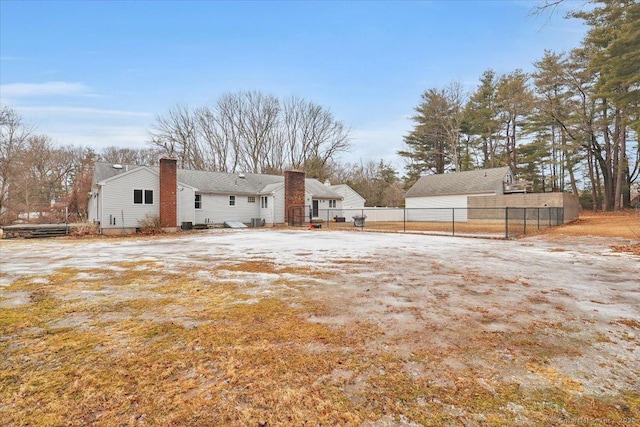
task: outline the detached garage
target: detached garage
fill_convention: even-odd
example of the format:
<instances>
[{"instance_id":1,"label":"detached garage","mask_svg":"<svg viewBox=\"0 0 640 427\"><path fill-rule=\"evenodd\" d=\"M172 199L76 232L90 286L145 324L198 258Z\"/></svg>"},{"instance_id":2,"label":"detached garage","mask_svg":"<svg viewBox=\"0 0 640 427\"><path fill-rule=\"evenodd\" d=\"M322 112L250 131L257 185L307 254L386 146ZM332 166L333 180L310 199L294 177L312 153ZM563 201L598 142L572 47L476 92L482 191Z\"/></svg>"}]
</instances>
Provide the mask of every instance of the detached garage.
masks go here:
<instances>
[{"instance_id":1,"label":"detached garage","mask_svg":"<svg viewBox=\"0 0 640 427\"><path fill-rule=\"evenodd\" d=\"M515 178L509 167L505 167L423 176L408 190L405 196L405 205L411 221L452 221L452 208L460 208L453 211L455 221L467 222L467 209L469 205L469 198L481 196L492 196L504 194L505 185L513 184Z\"/></svg>"}]
</instances>

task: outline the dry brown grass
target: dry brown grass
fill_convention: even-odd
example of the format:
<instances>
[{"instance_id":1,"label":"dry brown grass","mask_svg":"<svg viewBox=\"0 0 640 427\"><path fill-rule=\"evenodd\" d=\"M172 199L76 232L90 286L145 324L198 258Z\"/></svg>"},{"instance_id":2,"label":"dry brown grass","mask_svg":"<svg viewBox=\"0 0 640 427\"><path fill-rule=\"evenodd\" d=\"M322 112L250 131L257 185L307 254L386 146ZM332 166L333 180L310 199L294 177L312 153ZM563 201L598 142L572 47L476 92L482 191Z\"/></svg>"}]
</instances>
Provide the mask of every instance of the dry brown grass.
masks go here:
<instances>
[{"instance_id":1,"label":"dry brown grass","mask_svg":"<svg viewBox=\"0 0 640 427\"><path fill-rule=\"evenodd\" d=\"M592 236L608 238L613 238L628 239L637 243L613 245L612 250L619 252L627 252L640 256L640 215L640 211L631 210L619 212L594 212L588 211L581 213L579 219L569 224L544 230L539 233L551 237L569 237Z\"/></svg>"},{"instance_id":2,"label":"dry brown grass","mask_svg":"<svg viewBox=\"0 0 640 427\"><path fill-rule=\"evenodd\" d=\"M399 415L425 425L470 424L515 425L525 417L536 425L550 425L564 418L606 419L614 423L640 414L640 400L634 391L625 392L613 398L584 395L581 383L545 364L553 357L579 355L574 346L548 344L549 338L567 332L562 324L535 322L519 333L454 331L454 347L433 345L423 335L392 337L374 323L360 322L341 328L307 320L324 316L335 309L300 293L292 299L277 294L255 300L246 295L252 286L215 279L221 269L234 274L266 273L308 275L311 271L284 269L264 261L222 264L210 272L211 280L194 279L185 274L160 274L151 262L119 263L116 270L97 269L93 270L60 269L47 276L45 285L27 278L15 281L6 290L28 294L28 303L14 308L4 308L0 317L0 417L7 425L358 425L367 420L400 420ZM503 369L538 378L539 386L528 387L501 375ZM485 360L486 366L450 364L453 356ZM412 341L412 352L397 352L397 345ZM506 349L519 356L506 361L499 354ZM296 279L279 278L297 289ZM474 414L483 414L479 422Z\"/></svg>"},{"instance_id":3,"label":"dry brown grass","mask_svg":"<svg viewBox=\"0 0 640 427\"><path fill-rule=\"evenodd\" d=\"M636 389L618 388L607 394L588 393L584 381L554 364L557 359L577 360L594 345L627 345L630 352L638 350L638 319L623 318L610 325L629 332L621 338L600 332L584 333L589 327L568 315L566 322L537 319L510 324L514 330L487 330L477 326L509 322L494 306L478 304L470 314L455 314L441 323L399 333L376 321L322 322L354 303L353 295L324 297L323 290L307 286L309 280L349 280L351 273L390 269L385 263L352 259L308 267L280 266L266 259L210 261L196 276L190 266L164 271L156 261L117 262L95 269L59 268L42 277L20 277L2 289L5 295L23 295L24 304L0 307L0 425L234 425L357 425L378 420L398 425L404 418L423 425L579 425L596 421L603 425L635 425L640 418L640 398ZM461 306L454 292L471 294L480 300L500 287L481 288L490 280L481 270L457 271L430 260L428 271L448 282L432 293L439 303ZM635 226L633 213L586 215L577 222L545 232L552 236L593 235L611 237ZM549 306L548 310L565 313L566 309L548 291L528 294L526 306L513 308L518 314L530 313L531 307ZM409 307L387 304L380 309L387 315L409 314L424 320L429 313L428 302L417 301ZM515 278L499 286L531 288L528 281ZM604 360L602 370L618 370L626 361ZM268 293L254 278L272 275ZM550 248L549 252L564 252L565 248ZM398 301L402 296L390 293Z\"/></svg>"},{"instance_id":4,"label":"dry brown grass","mask_svg":"<svg viewBox=\"0 0 640 427\"><path fill-rule=\"evenodd\" d=\"M585 211L580 214L579 219L569 224L544 230L545 234L560 236L591 236L621 238L635 240L640 240L640 211L630 210L618 212L599 212Z\"/></svg>"}]
</instances>

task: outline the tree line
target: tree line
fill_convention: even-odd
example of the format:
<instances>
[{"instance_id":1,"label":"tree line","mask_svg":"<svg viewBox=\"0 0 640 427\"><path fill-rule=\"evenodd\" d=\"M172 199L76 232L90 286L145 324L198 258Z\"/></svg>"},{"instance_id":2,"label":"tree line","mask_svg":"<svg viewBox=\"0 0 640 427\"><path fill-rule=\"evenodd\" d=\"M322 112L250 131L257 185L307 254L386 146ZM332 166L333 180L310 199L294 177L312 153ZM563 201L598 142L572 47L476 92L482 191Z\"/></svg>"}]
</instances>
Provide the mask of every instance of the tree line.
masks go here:
<instances>
[{"instance_id":1,"label":"tree line","mask_svg":"<svg viewBox=\"0 0 640 427\"><path fill-rule=\"evenodd\" d=\"M596 209L615 210L630 206L630 187L640 174L640 147L637 142L640 131L640 4L632 0L597 0L590 11L574 11L569 16L585 20L589 28L581 45L567 53L546 51L542 59L534 63L534 72L528 73L518 70L500 75L489 68L483 73L475 90L469 95L465 94L460 84L455 82L444 88L430 88L424 92L412 118L415 127L404 137L405 148L397 153L406 159L407 185L411 185L421 174L459 171L508 165L521 177L531 182L536 191L568 191L580 195L579 183L584 190L584 204Z\"/></svg>"},{"instance_id":2,"label":"tree line","mask_svg":"<svg viewBox=\"0 0 640 427\"><path fill-rule=\"evenodd\" d=\"M294 96L283 99L257 91L245 91L223 95L211 106L205 106L193 109L179 105L173 108L166 114L157 116L150 132L150 145L168 155L176 157L183 168L224 172L277 173L290 168L310 170L323 169L337 154L349 150L349 129L327 109L310 101Z\"/></svg>"},{"instance_id":3,"label":"tree line","mask_svg":"<svg viewBox=\"0 0 640 427\"><path fill-rule=\"evenodd\" d=\"M368 206L398 206L402 201L402 192L395 170L386 162L339 163L335 155L349 148L348 129L322 106L294 97L282 101L259 92L242 92L222 96L213 107L201 107L193 110L177 105L166 114L158 116L149 133L147 148L106 147L99 152L87 147L57 146L49 136L37 133L35 128L24 120L16 110L8 106L0 106L0 225L7 225L19 220L33 222L84 221L87 217L87 196L91 188L94 161L124 164L154 166L162 156L176 156L182 168L226 172L243 172L281 174L287 168L303 169L307 176L336 183L347 183L365 198Z\"/></svg>"}]
</instances>

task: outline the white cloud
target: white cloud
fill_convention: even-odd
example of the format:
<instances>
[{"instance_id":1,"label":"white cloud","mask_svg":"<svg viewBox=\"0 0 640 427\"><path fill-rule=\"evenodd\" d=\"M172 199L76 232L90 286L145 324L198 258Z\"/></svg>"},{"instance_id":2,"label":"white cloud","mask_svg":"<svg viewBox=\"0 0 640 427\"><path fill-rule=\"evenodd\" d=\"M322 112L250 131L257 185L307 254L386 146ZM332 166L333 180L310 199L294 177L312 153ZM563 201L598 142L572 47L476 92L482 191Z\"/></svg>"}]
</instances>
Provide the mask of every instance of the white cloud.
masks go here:
<instances>
[{"instance_id":1,"label":"white cloud","mask_svg":"<svg viewBox=\"0 0 640 427\"><path fill-rule=\"evenodd\" d=\"M117 117L151 117L153 113L122 110L106 109L82 107L47 106L42 106L38 107L21 107L20 110L26 112L39 114L41 113L50 115L77 116L94 116Z\"/></svg>"},{"instance_id":2,"label":"white cloud","mask_svg":"<svg viewBox=\"0 0 640 427\"><path fill-rule=\"evenodd\" d=\"M90 90L85 84L74 82L76 83L57 81L52 82L38 83L13 83L0 85L0 93L3 98L31 97L46 96L88 96L92 95Z\"/></svg>"},{"instance_id":3,"label":"white cloud","mask_svg":"<svg viewBox=\"0 0 640 427\"><path fill-rule=\"evenodd\" d=\"M38 133L46 134L59 144L63 145L86 146L94 148L98 151L107 146L116 146L124 148L137 148L144 147L148 139L148 130L153 120L153 115L147 112L113 109L106 109L89 107L45 106L29 106L27 107L17 107L18 111L34 123Z\"/></svg>"},{"instance_id":4,"label":"white cloud","mask_svg":"<svg viewBox=\"0 0 640 427\"><path fill-rule=\"evenodd\" d=\"M0 56L0 61L18 61L25 60L26 58L14 56Z\"/></svg>"},{"instance_id":5,"label":"white cloud","mask_svg":"<svg viewBox=\"0 0 640 427\"><path fill-rule=\"evenodd\" d=\"M147 148L148 134L145 126L135 126L104 125L102 126L83 126L78 128L74 128L71 133L69 129L52 127L47 133L50 136L57 142L63 145L85 146L93 148L99 152L104 148L110 146L115 146L123 148Z\"/></svg>"}]
</instances>

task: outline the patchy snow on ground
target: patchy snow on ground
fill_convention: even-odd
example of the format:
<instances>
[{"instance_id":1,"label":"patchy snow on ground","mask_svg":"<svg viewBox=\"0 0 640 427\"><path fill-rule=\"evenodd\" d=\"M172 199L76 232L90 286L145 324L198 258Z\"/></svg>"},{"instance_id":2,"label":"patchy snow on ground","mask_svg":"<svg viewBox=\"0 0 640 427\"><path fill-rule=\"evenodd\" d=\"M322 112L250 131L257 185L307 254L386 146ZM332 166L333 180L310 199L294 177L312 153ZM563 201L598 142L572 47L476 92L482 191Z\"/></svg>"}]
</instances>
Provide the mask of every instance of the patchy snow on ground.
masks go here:
<instances>
[{"instance_id":1,"label":"patchy snow on ground","mask_svg":"<svg viewBox=\"0 0 640 427\"><path fill-rule=\"evenodd\" d=\"M278 278L297 279L296 293L304 292L307 299L321 301L331 308L329 314L309 315L308 321L344 326L361 320L377 325L386 332L385 341L371 344L393 349L399 354L409 354L417 344L450 349L488 334L500 334L501 339L538 334L537 338L546 348L549 366L576 380L589 392L605 393L640 388L640 355L638 321L640 317L640 262L636 256L611 251L611 246L629 241L589 237L546 238L541 236L514 240L505 240L344 231L250 229L195 232L162 237L83 240L17 240L0 242L0 308L24 304L29 295L22 291L11 293L9 285L20 278L42 283L43 277L59 269L74 269L90 278L92 269L100 269L102 275L125 268L153 268L164 274L176 273L206 279L216 267L258 261L272 264L282 269L290 267L294 273L266 271L219 272L225 280L247 284L247 293L255 299L278 294L282 291ZM509 368L515 359L524 358L524 350L515 346L492 350L500 369L492 368L491 372L504 380L516 378L533 386L546 382L550 369L527 361L528 372ZM452 357L446 363L451 367L482 367L490 358ZM108 288L63 297L98 298L119 292L116 288ZM186 324L193 322L186 311L148 314L150 318L172 316ZM124 291L123 298L152 297L153 289L140 288ZM407 368L418 375L427 375L428 367L414 364ZM306 268L323 274L306 276L294 271ZM77 318L71 324L82 324L83 318Z\"/></svg>"}]
</instances>

